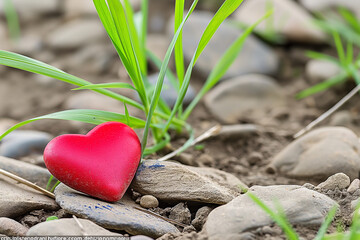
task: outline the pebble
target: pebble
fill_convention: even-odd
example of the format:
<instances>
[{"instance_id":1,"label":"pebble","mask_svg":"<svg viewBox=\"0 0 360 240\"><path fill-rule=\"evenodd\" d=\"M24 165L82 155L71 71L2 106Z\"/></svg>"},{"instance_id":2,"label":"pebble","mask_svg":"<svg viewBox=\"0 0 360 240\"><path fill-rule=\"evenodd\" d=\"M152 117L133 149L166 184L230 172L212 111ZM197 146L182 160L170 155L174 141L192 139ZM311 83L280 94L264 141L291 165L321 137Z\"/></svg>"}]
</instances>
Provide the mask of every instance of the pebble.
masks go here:
<instances>
[{"instance_id":1,"label":"pebble","mask_svg":"<svg viewBox=\"0 0 360 240\"><path fill-rule=\"evenodd\" d=\"M46 45L50 47L55 50L72 50L80 48L91 43L97 42L106 38L107 36L105 31L99 19L98 18L90 19L77 19L67 22L49 33L45 40Z\"/></svg>"},{"instance_id":2,"label":"pebble","mask_svg":"<svg viewBox=\"0 0 360 240\"><path fill-rule=\"evenodd\" d=\"M33 210L41 209L50 210L57 210L59 207L54 200L28 187L2 176L0 176L0 217L4 217L13 218L20 216L29 212Z\"/></svg>"},{"instance_id":3,"label":"pebble","mask_svg":"<svg viewBox=\"0 0 360 240\"><path fill-rule=\"evenodd\" d=\"M246 40L240 53L223 78L224 79L235 77L241 75L252 73L273 74L277 72L279 65L279 59L276 53L268 46L253 36L249 36ZM195 72L203 78L207 78L218 61L228 48L240 35L243 32L225 21L219 28L198 60L194 68ZM190 62L203 32L213 16L213 14L205 11L197 12L195 10L189 18L183 29L183 38L184 56L186 61ZM168 33L169 37L173 35L173 21L169 21L170 27Z\"/></svg>"},{"instance_id":4,"label":"pebble","mask_svg":"<svg viewBox=\"0 0 360 240\"><path fill-rule=\"evenodd\" d=\"M50 173L47 169L27 163L13 159L8 158L0 156L0 169L2 169L9 172L21 177L44 188L45 188L51 175ZM53 181L54 184L57 181Z\"/></svg>"},{"instance_id":5,"label":"pebble","mask_svg":"<svg viewBox=\"0 0 360 240\"><path fill-rule=\"evenodd\" d=\"M59 13L60 9L60 2L62 1L54 0L45 0L47 1L39 0L34 0L30 1L26 0L12 0L12 4L13 3L19 17L22 22L27 23L29 22L27 21L33 21L39 19L44 16L47 15ZM4 7L5 1L0 1L0 15L4 15L5 14Z\"/></svg>"},{"instance_id":6,"label":"pebble","mask_svg":"<svg viewBox=\"0 0 360 240\"><path fill-rule=\"evenodd\" d=\"M8 135L1 141L0 148L0 156L3 156L11 158L19 158L28 155L32 153L42 153L48 143L54 137L47 133L38 131L24 130L17 130L12 132Z\"/></svg>"},{"instance_id":7,"label":"pebble","mask_svg":"<svg viewBox=\"0 0 360 240\"><path fill-rule=\"evenodd\" d=\"M288 40L293 42L310 43L322 43L326 42L326 35L317 28L313 22L313 19L311 15L293 0L272 0L267 2L267 0L253 0L251 1L247 1L243 3L234 15L237 20L248 25L250 25L254 23L264 15L267 10L268 2L274 8L274 12L271 18L269 18L258 25L256 29L264 33L269 30L269 23L275 34L279 34L283 36ZM270 23L266 21L271 21Z\"/></svg>"},{"instance_id":8,"label":"pebble","mask_svg":"<svg viewBox=\"0 0 360 240\"><path fill-rule=\"evenodd\" d=\"M159 203L157 199L157 198L153 197L155 196L149 195L145 195L141 197L140 202L140 206L146 208L154 208L158 207Z\"/></svg>"},{"instance_id":9,"label":"pebble","mask_svg":"<svg viewBox=\"0 0 360 240\"><path fill-rule=\"evenodd\" d=\"M177 228L171 224L161 219L133 208L137 206L133 201L126 196L116 203L109 203L89 197L70 188L62 184L60 184L55 191L56 200L62 208L71 214L91 220L97 224L110 229L125 231L133 235L144 235L157 238L167 233L177 233L179 232Z\"/></svg>"},{"instance_id":10,"label":"pebble","mask_svg":"<svg viewBox=\"0 0 360 240\"><path fill-rule=\"evenodd\" d=\"M130 240L152 240L154 239L147 236L141 235L136 235L138 236L134 236L130 237Z\"/></svg>"},{"instance_id":11,"label":"pebble","mask_svg":"<svg viewBox=\"0 0 360 240\"><path fill-rule=\"evenodd\" d=\"M121 237L121 234L111 232L86 219L77 219L77 221L73 218L69 218L67 219L65 218L63 219L43 222L34 226L27 232L26 236L108 236Z\"/></svg>"},{"instance_id":12,"label":"pebble","mask_svg":"<svg viewBox=\"0 0 360 240\"><path fill-rule=\"evenodd\" d=\"M332 62L323 60L317 60L313 59L315 60L310 60L306 65L305 69L305 73L309 80L311 84L316 84L322 82L331 78L339 74L341 70L341 68L336 64Z\"/></svg>"},{"instance_id":13,"label":"pebble","mask_svg":"<svg viewBox=\"0 0 360 240\"><path fill-rule=\"evenodd\" d=\"M0 234L3 234L10 237L21 237L25 236L28 230L28 228L27 228L18 222L12 219L4 217L0 217Z\"/></svg>"},{"instance_id":14,"label":"pebble","mask_svg":"<svg viewBox=\"0 0 360 240\"><path fill-rule=\"evenodd\" d=\"M165 76L164 81L163 87L161 92L161 96L164 101L166 102L169 107L174 107L176 101L178 96L176 89L174 88L169 79ZM183 103L184 105L188 105L195 98L196 94L195 90L189 84L189 87L186 94L185 95ZM158 73L148 76L148 82L155 86L158 78ZM138 102L139 100L139 96L134 91L134 98L136 98Z\"/></svg>"},{"instance_id":15,"label":"pebble","mask_svg":"<svg viewBox=\"0 0 360 240\"><path fill-rule=\"evenodd\" d=\"M360 166L360 144L357 136L349 129L342 127L324 127L312 131L298 139L294 141L286 147L278 154L274 157L268 167L268 172L277 172L288 177L312 179L321 181L325 181L329 177L337 173L344 173L352 180L359 176Z\"/></svg>"},{"instance_id":16,"label":"pebble","mask_svg":"<svg viewBox=\"0 0 360 240\"><path fill-rule=\"evenodd\" d=\"M191 213L187 206L183 203L179 203L172 208L171 209L169 216L169 219L188 225L190 224L191 220Z\"/></svg>"},{"instance_id":17,"label":"pebble","mask_svg":"<svg viewBox=\"0 0 360 240\"><path fill-rule=\"evenodd\" d=\"M253 194L262 200L268 206L274 209L274 200L277 200L282 207L290 223L298 225L315 226L320 226L324 220L329 210L337 203L328 197L324 195L301 186L289 185L276 185L274 186L252 186L249 190ZM236 198L227 204L214 209L209 215L204 227L204 229L208 235L209 239L219 240L222 239L239 239L240 234L248 230L264 226L271 225L273 221L268 214L255 203L245 194Z\"/></svg>"},{"instance_id":18,"label":"pebble","mask_svg":"<svg viewBox=\"0 0 360 240\"><path fill-rule=\"evenodd\" d=\"M135 177L130 187L143 195L148 194L155 196L158 199L167 202L177 202L184 201L220 204L225 204L240 194L240 190L234 186L229 186L227 180L229 175L236 179L237 178L225 172L218 170L216 170L223 174L214 179L203 174L204 168L198 168L186 166L177 163L166 161L161 162L154 160L146 160L139 167ZM210 173L213 176L218 174L214 173ZM169 179L169 181L164 181L164 179ZM239 179L238 181L239 185L241 182Z\"/></svg>"},{"instance_id":19,"label":"pebble","mask_svg":"<svg viewBox=\"0 0 360 240\"><path fill-rule=\"evenodd\" d=\"M234 78L225 82L223 82L210 91L204 98L205 105L212 115L214 116L222 122L228 124L233 124L238 123L239 119L246 117L252 116L256 119L260 119L266 117L269 110L272 110L286 105L285 95L279 85L274 81L276 80L264 75L252 74Z\"/></svg>"},{"instance_id":20,"label":"pebble","mask_svg":"<svg viewBox=\"0 0 360 240\"><path fill-rule=\"evenodd\" d=\"M350 179L346 174L340 173L338 173L331 176L324 182L320 183L317 187L323 190L334 190L337 188L341 190L347 188L350 184Z\"/></svg>"},{"instance_id":21,"label":"pebble","mask_svg":"<svg viewBox=\"0 0 360 240\"><path fill-rule=\"evenodd\" d=\"M207 206L203 206L205 207L202 207L197 211L194 219L192 220L191 225L193 225L198 231L202 230L202 228L206 221L208 216L213 209L213 208Z\"/></svg>"},{"instance_id":22,"label":"pebble","mask_svg":"<svg viewBox=\"0 0 360 240\"><path fill-rule=\"evenodd\" d=\"M263 160L264 157L263 156L260 152L252 152L249 157L248 161L250 165L255 165Z\"/></svg>"},{"instance_id":23,"label":"pebble","mask_svg":"<svg viewBox=\"0 0 360 240\"><path fill-rule=\"evenodd\" d=\"M351 183L347 190L347 192L352 193L356 192L360 187L360 180L358 179L354 179Z\"/></svg>"}]
</instances>

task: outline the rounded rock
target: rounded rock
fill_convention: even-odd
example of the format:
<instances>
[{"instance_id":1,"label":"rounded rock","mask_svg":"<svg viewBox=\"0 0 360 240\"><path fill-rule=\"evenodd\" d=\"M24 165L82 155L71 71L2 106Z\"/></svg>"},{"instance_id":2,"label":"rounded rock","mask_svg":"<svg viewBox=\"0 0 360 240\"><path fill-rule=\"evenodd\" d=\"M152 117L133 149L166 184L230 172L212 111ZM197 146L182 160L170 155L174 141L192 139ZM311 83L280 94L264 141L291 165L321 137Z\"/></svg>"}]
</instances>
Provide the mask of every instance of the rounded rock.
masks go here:
<instances>
[{"instance_id":1,"label":"rounded rock","mask_svg":"<svg viewBox=\"0 0 360 240\"><path fill-rule=\"evenodd\" d=\"M159 204L158 199L151 195L145 195L141 197L140 202L140 206L146 208L153 208L158 207Z\"/></svg>"},{"instance_id":2,"label":"rounded rock","mask_svg":"<svg viewBox=\"0 0 360 240\"><path fill-rule=\"evenodd\" d=\"M336 188L343 189L347 188L350 184L350 179L346 174L342 173L338 173L331 176L324 182L320 183L317 187L323 190L335 190Z\"/></svg>"},{"instance_id":3,"label":"rounded rock","mask_svg":"<svg viewBox=\"0 0 360 240\"><path fill-rule=\"evenodd\" d=\"M9 218L1 217L0 220L0 235L3 234L10 237L21 236L25 236L28 229L24 226L18 222L14 220Z\"/></svg>"}]
</instances>

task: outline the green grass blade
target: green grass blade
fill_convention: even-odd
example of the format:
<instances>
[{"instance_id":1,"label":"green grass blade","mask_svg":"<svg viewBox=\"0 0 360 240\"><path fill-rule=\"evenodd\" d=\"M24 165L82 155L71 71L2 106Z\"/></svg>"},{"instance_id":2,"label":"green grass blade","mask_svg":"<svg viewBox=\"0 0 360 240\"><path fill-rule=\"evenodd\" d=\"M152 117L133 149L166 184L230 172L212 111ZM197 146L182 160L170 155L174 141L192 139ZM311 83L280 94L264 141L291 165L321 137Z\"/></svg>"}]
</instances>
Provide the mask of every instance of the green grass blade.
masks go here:
<instances>
[{"instance_id":1,"label":"green grass blade","mask_svg":"<svg viewBox=\"0 0 360 240\"><path fill-rule=\"evenodd\" d=\"M335 206L331 208L324 222L321 226L314 240L321 240L323 239L325 235L327 230L329 227L331 223L334 219L337 211L338 209L338 208L335 204Z\"/></svg>"},{"instance_id":2,"label":"green grass blade","mask_svg":"<svg viewBox=\"0 0 360 240\"><path fill-rule=\"evenodd\" d=\"M233 13L242 2L242 0L226 0L222 5L210 22L206 28L200 40L199 44L191 61L187 69L185 74L184 81L180 89L179 94L171 114L166 124L164 131L167 131L169 128L172 120L175 116L179 109L182 109L182 106L181 106L188 88L189 87L192 70L198 58L209 42L211 38L224 20L232 13Z\"/></svg>"},{"instance_id":3,"label":"green grass blade","mask_svg":"<svg viewBox=\"0 0 360 240\"><path fill-rule=\"evenodd\" d=\"M146 53L143 48L142 43L141 45L135 22L134 13L134 12L130 3L129 0L123 0L124 2L125 10L128 22L128 24L135 53L139 62L140 69L142 74L146 76L147 74L147 70Z\"/></svg>"},{"instance_id":4,"label":"green grass blade","mask_svg":"<svg viewBox=\"0 0 360 240\"><path fill-rule=\"evenodd\" d=\"M179 82L179 83L181 87L184 77L184 71L185 73L184 64L183 44L182 41L182 30L175 45L175 52L174 50L175 58L175 62L177 75ZM183 19L184 9L185 0L178 0L174 2L176 2L175 9L175 15L174 32L175 34L181 23Z\"/></svg>"},{"instance_id":5,"label":"green grass blade","mask_svg":"<svg viewBox=\"0 0 360 240\"><path fill-rule=\"evenodd\" d=\"M130 123L131 125L130 121L130 117L128 109L126 104L124 102L125 114L126 119L126 123L129 127Z\"/></svg>"},{"instance_id":6,"label":"green grass blade","mask_svg":"<svg viewBox=\"0 0 360 240\"><path fill-rule=\"evenodd\" d=\"M339 8L339 10L338 11L343 18L356 32L360 33L360 22L353 13L345 8Z\"/></svg>"},{"instance_id":7,"label":"green grass blade","mask_svg":"<svg viewBox=\"0 0 360 240\"><path fill-rule=\"evenodd\" d=\"M334 85L338 84L344 81L348 78L348 74L344 72L324 82L318 84L314 86L304 90L297 94L296 97L297 99L301 99L314 94L320 92L329 88Z\"/></svg>"},{"instance_id":8,"label":"green grass blade","mask_svg":"<svg viewBox=\"0 0 360 240\"><path fill-rule=\"evenodd\" d=\"M112 83L108 83L94 84L87 85L73 89L71 90L82 90L87 89L91 90L95 89L112 88L123 88L130 89L136 91L137 91L131 84L125 83L121 83L116 82Z\"/></svg>"},{"instance_id":9,"label":"green grass blade","mask_svg":"<svg viewBox=\"0 0 360 240\"><path fill-rule=\"evenodd\" d=\"M20 25L18 15L12 0L3 0L5 1L4 6L4 10L10 36L13 41L17 41L20 37L21 33L20 29Z\"/></svg>"},{"instance_id":10,"label":"green grass blade","mask_svg":"<svg viewBox=\"0 0 360 240\"><path fill-rule=\"evenodd\" d=\"M353 61L354 55L353 48L353 44L350 42L348 42L347 45L347 50L346 61L347 65L351 65Z\"/></svg>"},{"instance_id":11,"label":"green grass blade","mask_svg":"<svg viewBox=\"0 0 360 240\"><path fill-rule=\"evenodd\" d=\"M197 95L187 108L182 116L182 119L186 120L189 116L195 107L198 103L203 97L212 87L218 83L218 82L224 75L233 63L239 54L243 47L243 45L248 36L252 33L255 27L261 22L273 14L273 10L270 10L260 19L255 23L246 29L234 42L226 51L211 72L209 76L204 85Z\"/></svg>"},{"instance_id":12,"label":"green grass blade","mask_svg":"<svg viewBox=\"0 0 360 240\"><path fill-rule=\"evenodd\" d=\"M185 23L188 18L195 8L199 0L195 0L192 4L187 14L183 20L177 31L173 37L173 38L166 52L164 60L160 69L160 71L153 95L151 100L150 109L147 116L146 123L142 140L142 151L143 153L145 148L146 148L148 133L152 116L157 106L162 88L168 64L169 64L170 58L175 46L176 42ZM162 133L164 134L167 130L166 130Z\"/></svg>"},{"instance_id":13,"label":"green grass blade","mask_svg":"<svg viewBox=\"0 0 360 240\"><path fill-rule=\"evenodd\" d=\"M126 15L125 10L122 4L119 0L93 0L99 16L101 21L103 24L118 53L120 58L130 77L133 83L139 94L139 96L144 106L145 112L146 114L148 111L148 101L143 81L140 66L136 54L131 36L131 32L129 28L128 21Z\"/></svg>"},{"instance_id":14,"label":"green grass blade","mask_svg":"<svg viewBox=\"0 0 360 240\"><path fill-rule=\"evenodd\" d=\"M280 213L278 213L272 210L262 201L257 197L249 191L245 194L249 197L260 207L270 216L272 220L276 222L282 229L286 235L288 239L289 240L298 240L299 238L297 234L290 224L288 222L286 218ZM278 212L281 210L280 212L284 212L279 208L281 207L278 207Z\"/></svg>"},{"instance_id":15,"label":"green grass blade","mask_svg":"<svg viewBox=\"0 0 360 240\"><path fill-rule=\"evenodd\" d=\"M156 144L153 146L149 147L144 150L143 156L144 156L148 155L153 154L159 151L165 147L169 144L171 139L169 134L165 134L164 137L164 139L160 141Z\"/></svg>"},{"instance_id":16,"label":"green grass blade","mask_svg":"<svg viewBox=\"0 0 360 240\"><path fill-rule=\"evenodd\" d=\"M148 15L149 7L149 5L148 0L142 0L141 11L142 19L141 23L140 40L140 45L143 52L143 54L146 64L146 52L147 34ZM147 75L147 71L146 74L144 75Z\"/></svg>"},{"instance_id":17,"label":"green grass blade","mask_svg":"<svg viewBox=\"0 0 360 240\"><path fill-rule=\"evenodd\" d=\"M332 33L334 41L337 51L340 62L342 65L346 65L346 59L344 49L339 33L335 32Z\"/></svg>"},{"instance_id":18,"label":"green grass blade","mask_svg":"<svg viewBox=\"0 0 360 240\"><path fill-rule=\"evenodd\" d=\"M307 57L318 60L322 60L332 62L340 66L339 61L337 58L331 56L318 52L311 51L307 51L306 54Z\"/></svg>"},{"instance_id":19,"label":"green grass blade","mask_svg":"<svg viewBox=\"0 0 360 240\"><path fill-rule=\"evenodd\" d=\"M61 70L49 65L22 55L5 51L0 50L0 64L22 70L43 75L62 81L78 86L91 85L91 83L82 79L72 75L64 72ZM100 93L104 95L126 103L130 105L138 108L143 110L144 108L142 105L131 99L116 93L103 89L94 89L93 91Z\"/></svg>"},{"instance_id":20,"label":"green grass blade","mask_svg":"<svg viewBox=\"0 0 360 240\"><path fill-rule=\"evenodd\" d=\"M54 113L34 118L21 122L13 126L0 136L0 141L7 135L14 130L20 127L35 121L46 119L71 120L88 123L98 125L102 123L111 121L120 122L127 124L127 117L122 114L105 111L96 110L80 109L75 110L68 110ZM135 128L143 128L145 125L145 121L134 117L129 116L130 122L130 127Z\"/></svg>"},{"instance_id":21,"label":"green grass blade","mask_svg":"<svg viewBox=\"0 0 360 240\"><path fill-rule=\"evenodd\" d=\"M195 54L195 59L194 64L197 60L209 42L212 37L215 33L223 21L237 9L243 1L244 0L226 0L219 9L208 25L203 34L201 38Z\"/></svg>"},{"instance_id":22,"label":"green grass blade","mask_svg":"<svg viewBox=\"0 0 360 240\"><path fill-rule=\"evenodd\" d=\"M51 176L50 176L45 189L48 190L52 189L50 188L52 181L54 177L52 174Z\"/></svg>"}]
</instances>

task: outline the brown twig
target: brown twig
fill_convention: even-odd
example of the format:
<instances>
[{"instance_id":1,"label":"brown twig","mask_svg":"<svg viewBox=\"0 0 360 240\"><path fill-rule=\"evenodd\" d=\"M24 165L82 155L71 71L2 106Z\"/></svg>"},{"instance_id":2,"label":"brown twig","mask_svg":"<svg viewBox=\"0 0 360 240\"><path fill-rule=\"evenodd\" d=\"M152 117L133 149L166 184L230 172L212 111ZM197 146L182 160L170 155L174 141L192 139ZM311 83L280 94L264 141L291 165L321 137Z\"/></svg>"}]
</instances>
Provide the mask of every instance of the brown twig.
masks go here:
<instances>
[{"instance_id":1,"label":"brown twig","mask_svg":"<svg viewBox=\"0 0 360 240\"><path fill-rule=\"evenodd\" d=\"M0 169L0 174L1 174L12 179L17 181L25 185L38 191L51 198L55 199L55 195L47 190L40 187L33 183L29 182L29 181L11 173L6 171L2 169Z\"/></svg>"}]
</instances>

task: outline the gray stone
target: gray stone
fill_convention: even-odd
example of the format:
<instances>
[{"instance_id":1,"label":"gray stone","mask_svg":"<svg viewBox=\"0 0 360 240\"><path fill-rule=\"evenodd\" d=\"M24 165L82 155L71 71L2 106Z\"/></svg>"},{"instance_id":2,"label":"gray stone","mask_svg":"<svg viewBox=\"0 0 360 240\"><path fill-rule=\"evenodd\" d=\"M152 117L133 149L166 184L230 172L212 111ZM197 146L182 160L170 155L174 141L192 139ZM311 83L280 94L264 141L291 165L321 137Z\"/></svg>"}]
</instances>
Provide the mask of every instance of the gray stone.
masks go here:
<instances>
[{"instance_id":1,"label":"gray stone","mask_svg":"<svg viewBox=\"0 0 360 240\"><path fill-rule=\"evenodd\" d=\"M208 216L213 209L207 206L203 206L205 207L202 207L197 211L194 219L192 220L191 225L193 225L196 229L196 230L200 231L205 223L207 219Z\"/></svg>"},{"instance_id":2,"label":"gray stone","mask_svg":"<svg viewBox=\"0 0 360 240\"><path fill-rule=\"evenodd\" d=\"M306 64L305 73L308 78L309 79L311 84L316 84L322 82L331 78L334 77L340 73L341 69L338 65L334 63L329 61L321 60L313 59L315 60L311 60Z\"/></svg>"},{"instance_id":3,"label":"gray stone","mask_svg":"<svg viewBox=\"0 0 360 240\"><path fill-rule=\"evenodd\" d=\"M284 94L280 87L275 82L272 78L262 75L252 74L248 75L242 76L223 82L217 86L206 95L204 99L206 106L213 115L224 123L237 123L240 118L245 117L253 116L255 118L260 119L266 116L268 111L285 106L286 102Z\"/></svg>"},{"instance_id":4,"label":"gray stone","mask_svg":"<svg viewBox=\"0 0 360 240\"><path fill-rule=\"evenodd\" d=\"M249 36L245 42L242 50L223 78L224 79L235 77L241 75L252 73L273 74L277 72L279 64L279 60L275 52L266 45L258 40L253 36ZM195 71L200 75L206 79L218 61L232 43L239 37L242 32L241 30L225 22L219 28L198 60L194 68ZM183 29L183 40L184 56L187 61L190 62L203 32L213 16L213 14L208 12L194 12L189 18ZM170 29L168 35L172 36L174 31ZM173 20L168 23L173 27Z\"/></svg>"},{"instance_id":5,"label":"gray stone","mask_svg":"<svg viewBox=\"0 0 360 240\"><path fill-rule=\"evenodd\" d=\"M60 2L62 1L54 0L45 0L47 1L39 0L30 0L32 1L24 0L12 0L12 1L20 19L25 22L30 21L36 20L46 15L50 15L52 14L59 13L60 9ZM0 15L5 15L4 8L5 1L0 1Z\"/></svg>"},{"instance_id":6,"label":"gray stone","mask_svg":"<svg viewBox=\"0 0 360 240\"><path fill-rule=\"evenodd\" d=\"M33 210L43 209L48 210L56 210L59 208L55 201L52 199L39 193L36 191L28 187L2 176L0 176L0 217L5 217L14 218L29 212Z\"/></svg>"},{"instance_id":7,"label":"gray stone","mask_svg":"<svg viewBox=\"0 0 360 240\"><path fill-rule=\"evenodd\" d=\"M338 173L331 176L324 182L320 183L317 187L323 190L335 190L336 188L340 189L344 189L348 187L350 184L350 179L346 174L340 173Z\"/></svg>"},{"instance_id":8,"label":"gray stone","mask_svg":"<svg viewBox=\"0 0 360 240\"><path fill-rule=\"evenodd\" d=\"M46 37L45 42L48 46L56 50L70 50L79 48L87 44L97 42L107 37L106 33L98 17L93 19L76 19L68 22L53 31Z\"/></svg>"},{"instance_id":9,"label":"gray stone","mask_svg":"<svg viewBox=\"0 0 360 240\"><path fill-rule=\"evenodd\" d=\"M179 203L171 209L169 216L169 219L171 219L177 222L178 222L189 225L191 221L191 213L187 206L183 203Z\"/></svg>"},{"instance_id":10,"label":"gray stone","mask_svg":"<svg viewBox=\"0 0 360 240\"><path fill-rule=\"evenodd\" d=\"M152 240L154 239L147 236L141 235L136 235L138 236L134 236L130 237L130 240Z\"/></svg>"},{"instance_id":11,"label":"gray stone","mask_svg":"<svg viewBox=\"0 0 360 240\"><path fill-rule=\"evenodd\" d=\"M326 42L326 36L316 27L310 14L299 6L294 0L271 0L270 3L274 10L272 17L265 20L257 26L257 30L265 33L270 30L274 31L274 34L280 34L290 41L296 42L313 43L322 43ZM249 25L254 23L264 15L267 10L267 0L254 0L250 1L246 1L241 5L239 9L235 14L235 18L241 22ZM271 24L271 29L268 28L269 24Z\"/></svg>"},{"instance_id":12,"label":"gray stone","mask_svg":"<svg viewBox=\"0 0 360 240\"><path fill-rule=\"evenodd\" d=\"M149 195L145 195L141 197L140 202L140 206L146 208L154 208L158 207L159 203L157 199L157 198L153 197L155 196Z\"/></svg>"},{"instance_id":13,"label":"gray stone","mask_svg":"<svg viewBox=\"0 0 360 240\"><path fill-rule=\"evenodd\" d=\"M62 184L60 184L55 191L56 200L63 209L72 214L88 219L105 228L117 230L123 230L133 235L142 234L156 238L168 233L175 233L179 232L175 226L161 219L145 213L134 208L137 205L131 200L126 197L115 203L109 203L89 197L70 188Z\"/></svg>"},{"instance_id":14,"label":"gray stone","mask_svg":"<svg viewBox=\"0 0 360 240\"><path fill-rule=\"evenodd\" d=\"M47 169L27 163L12 159L0 156L0 169L2 169L9 172L21 177L44 188L45 188L51 175L49 171Z\"/></svg>"},{"instance_id":15,"label":"gray stone","mask_svg":"<svg viewBox=\"0 0 360 240\"><path fill-rule=\"evenodd\" d=\"M161 162L153 160L146 160L140 166L134 179L130 187L141 194L149 194L155 196L157 199L169 202L191 201L208 203L221 204L227 203L240 194L241 190L239 188L234 191L234 186L230 186L226 184L226 181L222 180L222 185L212 179L201 173L203 168L198 168L196 173L193 168L172 162L165 161ZM165 179L169 179L169 181L163 180Z\"/></svg>"},{"instance_id":16,"label":"gray stone","mask_svg":"<svg viewBox=\"0 0 360 240\"><path fill-rule=\"evenodd\" d=\"M171 83L169 79L165 76L163 86L161 93L161 95L162 99L166 102L168 106L172 107L174 106L178 96L177 92ZM196 94L195 90L189 85L189 87L183 101L183 104L186 105L190 104L191 101L195 98ZM156 83L158 78L158 73L148 76L148 80L154 87ZM134 91L134 97L135 97L138 102L139 100L139 96Z\"/></svg>"},{"instance_id":17,"label":"gray stone","mask_svg":"<svg viewBox=\"0 0 360 240\"><path fill-rule=\"evenodd\" d=\"M320 226L324 220L329 210L337 203L328 197L324 195L301 186L283 185L277 186L253 186L248 190L260 199L268 206L273 209L275 208L275 200L279 203L290 223L298 225L313 226ZM211 240L215 240L220 239L224 240L231 239L237 239L238 235L248 230L272 224L274 222L267 213L261 208L246 194L238 197L227 204L214 209L209 215L204 227L204 229Z\"/></svg>"},{"instance_id":18,"label":"gray stone","mask_svg":"<svg viewBox=\"0 0 360 240\"><path fill-rule=\"evenodd\" d=\"M351 183L347 190L347 192L352 193L356 192L360 187L360 180L358 179L354 179Z\"/></svg>"},{"instance_id":19,"label":"gray stone","mask_svg":"<svg viewBox=\"0 0 360 240\"><path fill-rule=\"evenodd\" d=\"M28 230L28 228L27 228L18 222L12 219L3 217L0 217L0 234L3 234L10 237L18 237L25 236Z\"/></svg>"},{"instance_id":20,"label":"gray stone","mask_svg":"<svg viewBox=\"0 0 360 240\"><path fill-rule=\"evenodd\" d=\"M296 140L290 144L278 154L274 157L268 167L268 172L277 172L286 176L296 178L303 178L323 181L334 174L342 172L348 176L353 180L359 176L360 166L360 144L356 135L349 129L342 127L325 127L313 131Z\"/></svg>"},{"instance_id":21,"label":"gray stone","mask_svg":"<svg viewBox=\"0 0 360 240\"><path fill-rule=\"evenodd\" d=\"M84 219L78 219L77 218L78 222L73 218L65 219L54 220L40 223L30 228L26 235L29 236L108 236L121 237L121 234L114 233L107 230L97 225L91 221ZM81 227L79 226L78 221L81 225Z\"/></svg>"},{"instance_id":22,"label":"gray stone","mask_svg":"<svg viewBox=\"0 0 360 240\"><path fill-rule=\"evenodd\" d=\"M19 158L28 155L32 153L42 153L48 143L54 137L49 134L44 132L25 130L17 130L12 132L8 135L1 141L0 148L0 155L11 158Z\"/></svg>"},{"instance_id":23,"label":"gray stone","mask_svg":"<svg viewBox=\"0 0 360 240\"><path fill-rule=\"evenodd\" d=\"M299 2L306 8L311 11L314 12L324 12L331 9L332 8L345 7L349 9L356 14L357 17L360 18L360 7L357 1L347 0L315 0L317 1L309 0L300 0Z\"/></svg>"}]
</instances>

